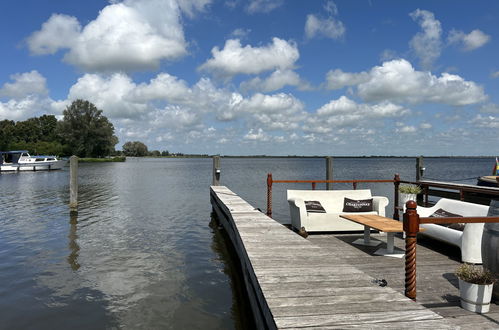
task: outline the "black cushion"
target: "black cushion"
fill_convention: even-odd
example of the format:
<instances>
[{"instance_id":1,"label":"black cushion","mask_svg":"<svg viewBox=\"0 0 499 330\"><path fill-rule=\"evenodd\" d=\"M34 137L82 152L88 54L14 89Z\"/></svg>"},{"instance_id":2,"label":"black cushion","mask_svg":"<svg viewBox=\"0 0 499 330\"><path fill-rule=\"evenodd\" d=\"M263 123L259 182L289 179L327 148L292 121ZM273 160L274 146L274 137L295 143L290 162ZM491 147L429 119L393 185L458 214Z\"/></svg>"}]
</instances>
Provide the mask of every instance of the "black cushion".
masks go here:
<instances>
[{"instance_id":1,"label":"black cushion","mask_svg":"<svg viewBox=\"0 0 499 330\"><path fill-rule=\"evenodd\" d=\"M449 212L440 208L440 209L437 210L431 215L428 217L462 217L462 215L457 214Z\"/></svg>"},{"instance_id":2,"label":"black cushion","mask_svg":"<svg viewBox=\"0 0 499 330\"><path fill-rule=\"evenodd\" d=\"M449 212L440 208L441 209L436 210L430 217L434 217L438 218L445 217L462 217L462 215L457 214ZM465 227L465 223L453 223L449 224L438 224L440 225L452 229L456 230L463 231Z\"/></svg>"},{"instance_id":3,"label":"black cushion","mask_svg":"<svg viewBox=\"0 0 499 330\"><path fill-rule=\"evenodd\" d=\"M368 212L373 211L373 200L371 197L370 199L358 200L350 199L345 197L344 200L344 205L343 212Z\"/></svg>"},{"instance_id":4,"label":"black cushion","mask_svg":"<svg viewBox=\"0 0 499 330\"><path fill-rule=\"evenodd\" d=\"M306 208L307 212L314 213L326 213L325 209L324 209L319 201L304 201Z\"/></svg>"}]
</instances>

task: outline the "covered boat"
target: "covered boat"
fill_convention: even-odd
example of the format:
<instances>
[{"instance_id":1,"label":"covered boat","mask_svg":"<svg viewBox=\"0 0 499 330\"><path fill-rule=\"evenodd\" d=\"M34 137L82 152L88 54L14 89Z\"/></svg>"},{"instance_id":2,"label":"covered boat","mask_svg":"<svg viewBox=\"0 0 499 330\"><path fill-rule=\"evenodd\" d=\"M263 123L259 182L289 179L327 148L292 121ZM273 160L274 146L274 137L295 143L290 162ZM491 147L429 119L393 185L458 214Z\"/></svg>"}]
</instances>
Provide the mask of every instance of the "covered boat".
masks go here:
<instances>
[{"instance_id":1,"label":"covered boat","mask_svg":"<svg viewBox=\"0 0 499 330\"><path fill-rule=\"evenodd\" d=\"M496 159L494 167L492 173L492 175L488 176L483 176L478 178L477 185L481 186L498 187L499 187L499 160L496 156Z\"/></svg>"},{"instance_id":2,"label":"covered boat","mask_svg":"<svg viewBox=\"0 0 499 330\"><path fill-rule=\"evenodd\" d=\"M20 150L18 151L0 151L0 171L29 171L52 170L56 170L61 169L67 162L67 160L61 160L54 156L30 156L27 150Z\"/></svg>"}]
</instances>

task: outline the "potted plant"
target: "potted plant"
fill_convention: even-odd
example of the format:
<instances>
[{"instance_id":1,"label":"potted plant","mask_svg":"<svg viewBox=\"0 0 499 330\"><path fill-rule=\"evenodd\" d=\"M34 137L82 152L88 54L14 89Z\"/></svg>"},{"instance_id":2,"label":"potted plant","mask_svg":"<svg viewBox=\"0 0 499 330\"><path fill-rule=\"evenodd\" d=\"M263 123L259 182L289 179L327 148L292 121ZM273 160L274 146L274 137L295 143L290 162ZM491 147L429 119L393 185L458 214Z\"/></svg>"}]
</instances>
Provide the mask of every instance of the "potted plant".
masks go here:
<instances>
[{"instance_id":1,"label":"potted plant","mask_svg":"<svg viewBox=\"0 0 499 330\"><path fill-rule=\"evenodd\" d=\"M399 188L399 205L402 205L405 211L405 205L407 201L412 200L416 201L416 196L422 191L420 187L416 185L400 185Z\"/></svg>"},{"instance_id":2,"label":"potted plant","mask_svg":"<svg viewBox=\"0 0 499 330\"><path fill-rule=\"evenodd\" d=\"M476 266L465 263L460 265L456 271L456 275L459 280L459 285L461 302L461 306L465 309L472 312L485 313L489 311L490 303L493 289L493 285L496 280L493 273L485 269L481 266Z\"/></svg>"}]
</instances>

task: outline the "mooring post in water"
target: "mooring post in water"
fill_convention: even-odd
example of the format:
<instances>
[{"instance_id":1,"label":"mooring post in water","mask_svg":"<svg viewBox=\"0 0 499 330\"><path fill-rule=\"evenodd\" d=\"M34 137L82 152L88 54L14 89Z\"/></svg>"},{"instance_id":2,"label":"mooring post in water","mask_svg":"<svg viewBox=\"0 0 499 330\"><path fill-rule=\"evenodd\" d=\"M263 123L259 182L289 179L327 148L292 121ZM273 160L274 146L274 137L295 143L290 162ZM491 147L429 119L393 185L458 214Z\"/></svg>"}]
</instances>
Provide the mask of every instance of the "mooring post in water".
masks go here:
<instances>
[{"instance_id":1,"label":"mooring post in water","mask_svg":"<svg viewBox=\"0 0 499 330\"><path fill-rule=\"evenodd\" d=\"M326 158L326 180L333 180L333 161L332 157L328 156ZM326 185L326 189L328 190L332 190L333 185L331 182L327 182Z\"/></svg>"},{"instance_id":2,"label":"mooring post in water","mask_svg":"<svg viewBox=\"0 0 499 330\"><path fill-rule=\"evenodd\" d=\"M395 220L399 220L399 194L400 178L399 174L395 174L394 179L394 210L393 219Z\"/></svg>"},{"instance_id":3,"label":"mooring post in water","mask_svg":"<svg viewBox=\"0 0 499 330\"><path fill-rule=\"evenodd\" d=\"M70 157L70 201L69 205L71 214L72 213L77 213L78 203L78 179L77 181L78 173L78 157L74 155Z\"/></svg>"},{"instance_id":4,"label":"mooring post in water","mask_svg":"<svg viewBox=\"0 0 499 330\"><path fill-rule=\"evenodd\" d=\"M220 156L216 155L218 156L213 156L213 178L212 185L215 186L219 186L220 184L220 175L221 171L220 164Z\"/></svg>"},{"instance_id":5,"label":"mooring post in water","mask_svg":"<svg viewBox=\"0 0 499 330\"><path fill-rule=\"evenodd\" d=\"M406 236L405 241L405 295L411 299L416 300L416 257L417 235L419 231L419 225L420 223L419 216L416 211L417 205L415 201L408 201L406 204L406 211L403 216L403 228Z\"/></svg>"},{"instance_id":6,"label":"mooring post in water","mask_svg":"<svg viewBox=\"0 0 499 330\"><path fill-rule=\"evenodd\" d=\"M424 165L423 164L423 156L420 156L416 158L416 181L420 181L423 177L425 169Z\"/></svg>"}]
</instances>

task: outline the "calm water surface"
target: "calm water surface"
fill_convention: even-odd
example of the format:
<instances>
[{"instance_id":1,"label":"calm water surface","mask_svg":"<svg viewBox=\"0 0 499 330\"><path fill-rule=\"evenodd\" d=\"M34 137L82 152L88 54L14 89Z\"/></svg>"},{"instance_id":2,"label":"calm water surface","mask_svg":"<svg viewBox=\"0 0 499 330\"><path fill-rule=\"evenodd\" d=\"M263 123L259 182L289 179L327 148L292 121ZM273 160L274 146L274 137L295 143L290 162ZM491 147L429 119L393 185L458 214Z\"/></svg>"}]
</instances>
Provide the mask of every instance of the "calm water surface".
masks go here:
<instances>
[{"instance_id":1,"label":"calm water surface","mask_svg":"<svg viewBox=\"0 0 499 330\"><path fill-rule=\"evenodd\" d=\"M0 327L7 329L47 329L62 328L85 329L166 329L225 329L250 327L246 303L238 294L236 279L222 234L210 217L209 186L211 182L212 159L128 159L126 163L80 164L79 177L79 216L70 217L68 209L68 171L1 174L0 247ZM255 206L266 209L266 174L272 171L274 179L323 179L325 175L325 159L222 159L221 181ZM414 179L415 159L334 159L334 179L392 179L396 172L404 179ZM492 159L425 159L426 176L444 180L465 179L489 174L493 163ZM284 223L290 222L286 200L286 189L295 188L309 189L308 185L292 184L275 184L274 189L274 217ZM393 197L393 184L370 185L366 184L358 187L372 189L374 194ZM350 189L349 185L338 185L334 189ZM476 183L473 178L461 182Z\"/></svg>"}]
</instances>

